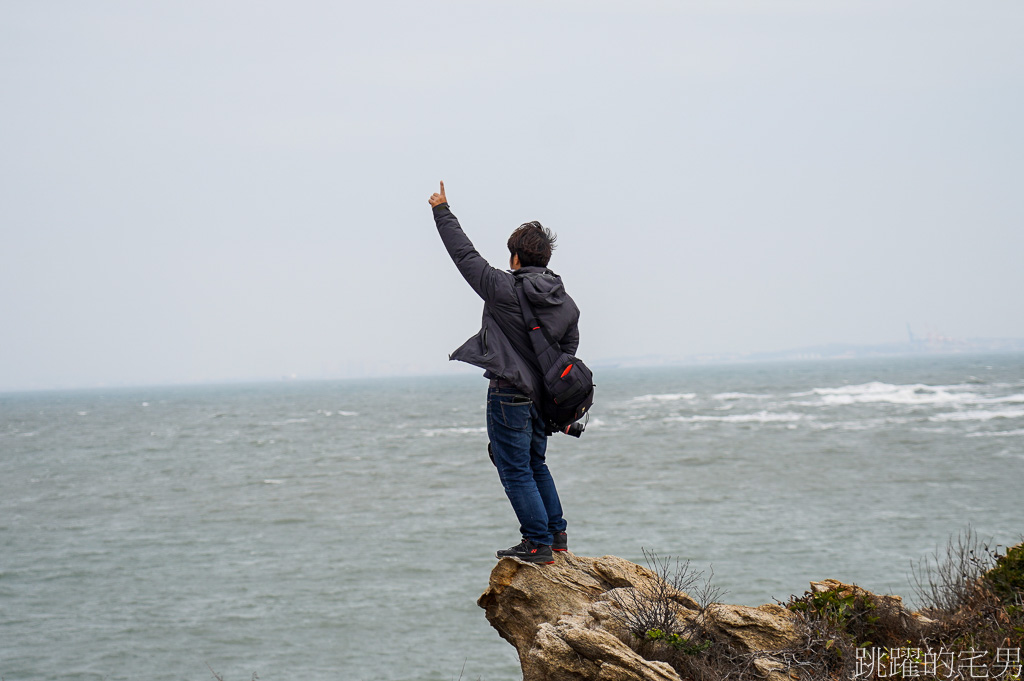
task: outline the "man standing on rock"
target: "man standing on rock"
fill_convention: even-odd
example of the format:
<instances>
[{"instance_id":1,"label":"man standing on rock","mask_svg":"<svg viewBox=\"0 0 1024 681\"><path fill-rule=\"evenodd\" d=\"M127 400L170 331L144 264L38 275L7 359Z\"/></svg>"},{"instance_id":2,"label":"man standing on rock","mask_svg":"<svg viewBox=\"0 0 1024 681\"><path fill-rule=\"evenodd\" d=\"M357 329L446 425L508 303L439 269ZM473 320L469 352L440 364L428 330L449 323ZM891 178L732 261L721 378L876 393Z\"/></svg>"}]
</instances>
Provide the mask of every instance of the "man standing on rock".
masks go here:
<instances>
[{"instance_id":1,"label":"man standing on rock","mask_svg":"<svg viewBox=\"0 0 1024 681\"><path fill-rule=\"evenodd\" d=\"M545 461L548 432L536 406L543 387L516 290L519 281L541 325L566 353L575 354L579 340L578 325L579 309L564 289L560 277L547 268L556 236L538 222L524 223L512 233L507 242L510 253L509 272L492 267L476 250L449 208L442 181L440 191L429 198L438 232L448 252L463 277L484 301L482 329L454 352L449 359L463 361L485 369L484 375L489 381L486 410L489 451L505 491L519 521L522 540L518 545L497 552L497 557L514 557L534 563L554 563L552 551L567 551L566 523L554 482Z\"/></svg>"}]
</instances>

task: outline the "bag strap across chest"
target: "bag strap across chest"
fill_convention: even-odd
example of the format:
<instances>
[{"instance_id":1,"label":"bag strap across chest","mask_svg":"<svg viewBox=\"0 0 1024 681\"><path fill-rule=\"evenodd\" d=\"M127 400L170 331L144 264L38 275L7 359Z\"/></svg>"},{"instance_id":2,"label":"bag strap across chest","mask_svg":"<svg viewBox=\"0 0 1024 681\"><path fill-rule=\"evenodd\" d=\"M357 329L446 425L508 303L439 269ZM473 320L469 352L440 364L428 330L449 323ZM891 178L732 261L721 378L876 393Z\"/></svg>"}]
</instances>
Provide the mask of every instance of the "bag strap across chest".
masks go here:
<instances>
[{"instance_id":1,"label":"bag strap across chest","mask_svg":"<svg viewBox=\"0 0 1024 681\"><path fill-rule=\"evenodd\" d=\"M517 278L515 287L524 320L526 324L527 333L541 369L554 363L562 353L561 347L548 333L540 323L527 297L522 280Z\"/></svg>"}]
</instances>

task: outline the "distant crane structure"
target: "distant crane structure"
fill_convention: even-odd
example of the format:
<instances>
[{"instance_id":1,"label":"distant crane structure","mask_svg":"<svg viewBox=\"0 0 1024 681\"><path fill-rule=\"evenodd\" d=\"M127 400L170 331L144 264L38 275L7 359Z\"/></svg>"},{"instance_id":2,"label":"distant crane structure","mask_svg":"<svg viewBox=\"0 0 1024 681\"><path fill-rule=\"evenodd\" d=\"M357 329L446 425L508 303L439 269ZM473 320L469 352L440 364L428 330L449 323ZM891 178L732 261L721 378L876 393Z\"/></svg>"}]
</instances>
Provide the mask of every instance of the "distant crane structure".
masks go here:
<instances>
[{"instance_id":1,"label":"distant crane structure","mask_svg":"<svg viewBox=\"0 0 1024 681\"><path fill-rule=\"evenodd\" d=\"M915 335L908 321L907 330L910 343L915 350L923 352L944 352L969 349L971 344L965 340L946 336L926 324L924 335Z\"/></svg>"}]
</instances>

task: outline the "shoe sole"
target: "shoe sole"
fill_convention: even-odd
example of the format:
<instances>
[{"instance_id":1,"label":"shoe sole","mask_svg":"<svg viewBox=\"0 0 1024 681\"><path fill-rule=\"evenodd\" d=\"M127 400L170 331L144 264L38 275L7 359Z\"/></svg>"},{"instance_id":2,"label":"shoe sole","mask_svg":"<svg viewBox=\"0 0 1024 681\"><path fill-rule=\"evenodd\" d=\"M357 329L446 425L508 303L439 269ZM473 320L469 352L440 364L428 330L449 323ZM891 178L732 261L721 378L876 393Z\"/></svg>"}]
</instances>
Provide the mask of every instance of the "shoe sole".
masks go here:
<instances>
[{"instance_id":1,"label":"shoe sole","mask_svg":"<svg viewBox=\"0 0 1024 681\"><path fill-rule=\"evenodd\" d=\"M553 564L555 559L548 560L541 558L517 555L506 555L504 556L495 554L497 559L510 558L514 558L526 562L534 564Z\"/></svg>"}]
</instances>

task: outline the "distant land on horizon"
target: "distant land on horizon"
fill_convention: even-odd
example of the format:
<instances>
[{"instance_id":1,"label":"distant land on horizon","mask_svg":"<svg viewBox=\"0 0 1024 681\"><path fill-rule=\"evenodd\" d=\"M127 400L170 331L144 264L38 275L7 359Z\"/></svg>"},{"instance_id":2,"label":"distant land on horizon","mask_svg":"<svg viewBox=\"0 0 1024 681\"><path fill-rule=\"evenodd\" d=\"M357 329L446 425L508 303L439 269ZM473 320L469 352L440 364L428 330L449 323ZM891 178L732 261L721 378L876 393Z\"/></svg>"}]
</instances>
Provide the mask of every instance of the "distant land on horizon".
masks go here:
<instances>
[{"instance_id":1,"label":"distant land on horizon","mask_svg":"<svg viewBox=\"0 0 1024 681\"><path fill-rule=\"evenodd\" d=\"M653 355L598 358L582 357L594 369L633 368L826 360L938 355L1024 353L1024 338L956 339L939 336L933 333L923 337L911 335L909 341L878 344L833 343L771 352L731 352L682 355ZM59 390L81 390L117 388L151 388L163 386L222 385L287 382L388 379L478 373L478 367L451 361L445 367L447 371L439 371L440 363L433 363L428 366L413 364L400 364L367 366L349 365L348 371L313 374L292 373L275 376L226 377L218 376L184 379L85 382L62 384L45 383L22 385L0 386L0 394Z\"/></svg>"},{"instance_id":2,"label":"distant land on horizon","mask_svg":"<svg viewBox=\"0 0 1024 681\"><path fill-rule=\"evenodd\" d=\"M957 339L930 334L921 337L910 334L910 341L872 344L833 343L771 352L731 353L704 353L681 356L651 355L638 357L609 358L593 362L594 367L617 368L703 364L787 361L933 355L1004 353L1024 352L1024 339L1014 338L991 338Z\"/></svg>"}]
</instances>

